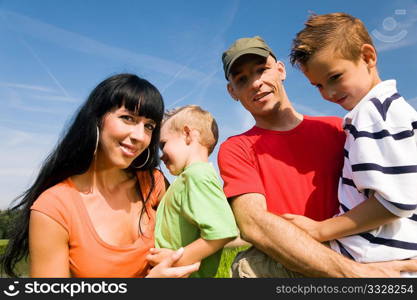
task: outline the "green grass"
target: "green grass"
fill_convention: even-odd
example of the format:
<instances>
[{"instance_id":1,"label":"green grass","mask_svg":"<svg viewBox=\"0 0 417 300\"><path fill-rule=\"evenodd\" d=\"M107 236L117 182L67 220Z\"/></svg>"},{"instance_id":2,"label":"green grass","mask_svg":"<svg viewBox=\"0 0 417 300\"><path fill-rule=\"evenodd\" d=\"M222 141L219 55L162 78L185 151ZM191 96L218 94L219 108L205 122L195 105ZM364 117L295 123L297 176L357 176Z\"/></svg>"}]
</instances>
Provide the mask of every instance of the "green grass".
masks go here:
<instances>
[{"instance_id":1,"label":"green grass","mask_svg":"<svg viewBox=\"0 0 417 300\"><path fill-rule=\"evenodd\" d=\"M233 261L236 255L241 251L245 250L250 247L248 246L240 246L242 247L228 248L224 248L223 251L219 267L217 272L215 276L215 278L230 278L230 268Z\"/></svg>"}]
</instances>

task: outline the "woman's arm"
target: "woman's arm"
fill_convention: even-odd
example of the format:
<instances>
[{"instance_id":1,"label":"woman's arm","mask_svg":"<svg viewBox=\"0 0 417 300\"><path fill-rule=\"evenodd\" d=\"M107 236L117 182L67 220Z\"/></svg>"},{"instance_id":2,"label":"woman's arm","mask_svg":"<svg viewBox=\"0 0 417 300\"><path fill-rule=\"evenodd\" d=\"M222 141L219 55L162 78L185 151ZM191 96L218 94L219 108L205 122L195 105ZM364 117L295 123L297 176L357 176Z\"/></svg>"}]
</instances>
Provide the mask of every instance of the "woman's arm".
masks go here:
<instances>
[{"instance_id":1,"label":"woman's arm","mask_svg":"<svg viewBox=\"0 0 417 300\"><path fill-rule=\"evenodd\" d=\"M31 212L29 226L29 244L30 266L30 277L70 277L69 264L68 232L58 223L48 216L38 211L32 210Z\"/></svg>"}]
</instances>

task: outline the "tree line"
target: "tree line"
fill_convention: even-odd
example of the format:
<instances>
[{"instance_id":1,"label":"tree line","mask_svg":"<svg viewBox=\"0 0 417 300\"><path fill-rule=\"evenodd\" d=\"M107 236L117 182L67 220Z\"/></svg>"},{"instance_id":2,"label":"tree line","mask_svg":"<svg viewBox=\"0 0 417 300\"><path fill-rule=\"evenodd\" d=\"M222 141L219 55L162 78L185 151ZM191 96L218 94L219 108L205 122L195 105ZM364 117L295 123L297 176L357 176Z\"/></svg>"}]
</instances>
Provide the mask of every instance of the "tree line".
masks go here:
<instances>
[{"instance_id":1,"label":"tree line","mask_svg":"<svg viewBox=\"0 0 417 300\"><path fill-rule=\"evenodd\" d=\"M8 239L10 238L11 230L15 222L14 222L19 215L19 211L17 210L0 210L0 239Z\"/></svg>"}]
</instances>

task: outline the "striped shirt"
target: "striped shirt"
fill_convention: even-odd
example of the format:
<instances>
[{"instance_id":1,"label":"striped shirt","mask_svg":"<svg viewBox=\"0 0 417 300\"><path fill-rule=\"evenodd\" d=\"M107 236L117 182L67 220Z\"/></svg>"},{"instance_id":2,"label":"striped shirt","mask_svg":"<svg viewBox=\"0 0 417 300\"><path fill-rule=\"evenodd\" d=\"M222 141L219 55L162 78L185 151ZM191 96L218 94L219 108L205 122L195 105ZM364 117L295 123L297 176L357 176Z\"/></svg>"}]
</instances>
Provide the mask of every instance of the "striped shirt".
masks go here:
<instances>
[{"instance_id":1,"label":"striped shirt","mask_svg":"<svg viewBox=\"0 0 417 300\"><path fill-rule=\"evenodd\" d=\"M340 214L345 213L368 198L371 191L379 202L392 213L400 218L395 221L368 232L342 238L331 242L331 247L337 251L359 262L372 262L417 257L417 137L416 133L417 125L417 111L404 100L402 96L397 93L395 80L388 80L380 83L376 86L345 116L343 125L347 136L345 144L345 156L342 176L339 182L338 196L340 203Z\"/></svg>"}]
</instances>

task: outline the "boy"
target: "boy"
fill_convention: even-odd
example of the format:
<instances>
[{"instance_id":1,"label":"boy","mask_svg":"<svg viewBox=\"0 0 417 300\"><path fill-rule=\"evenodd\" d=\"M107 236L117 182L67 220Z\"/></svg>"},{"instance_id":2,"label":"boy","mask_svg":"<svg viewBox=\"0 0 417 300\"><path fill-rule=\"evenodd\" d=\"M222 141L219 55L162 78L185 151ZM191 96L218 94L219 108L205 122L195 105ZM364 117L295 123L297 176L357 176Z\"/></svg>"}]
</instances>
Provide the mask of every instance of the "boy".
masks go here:
<instances>
[{"instance_id":1,"label":"boy","mask_svg":"<svg viewBox=\"0 0 417 300\"><path fill-rule=\"evenodd\" d=\"M188 265L202 260L199 271L192 274L191 277L214 277L219 264L222 250L225 244L237 236L238 232L232 211L223 192L218 178L212 164L208 162L208 157L214 149L218 139L218 128L215 120L209 112L202 110L199 106L189 105L166 113L161 132L160 147L163 153L161 158L172 175L178 176L169 188L161 201L157 210L155 232L155 244L157 248L177 249L181 247L185 248L183 256L176 265ZM169 251L165 249L151 249L149 260L152 264L160 262Z\"/></svg>"},{"instance_id":2,"label":"boy","mask_svg":"<svg viewBox=\"0 0 417 300\"><path fill-rule=\"evenodd\" d=\"M318 223L306 217L287 214L285 218L306 231L318 241L329 241L333 249L359 262L370 262L406 259L417 256L417 217L416 213L417 201L417 137L415 133L417 126L417 112L397 93L395 80L381 81L376 67L377 55L371 39L363 23L358 19L342 12L323 15L314 15L309 18L304 29L299 32L294 40L290 56L291 63L298 66L313 85L317 87L324 99L338 104L349 111L344 119L344 129L347 136L345 144L345 158L342 177L339 182L339 192L340 212L338 216Z\"/></svg>"}]
</instances>

